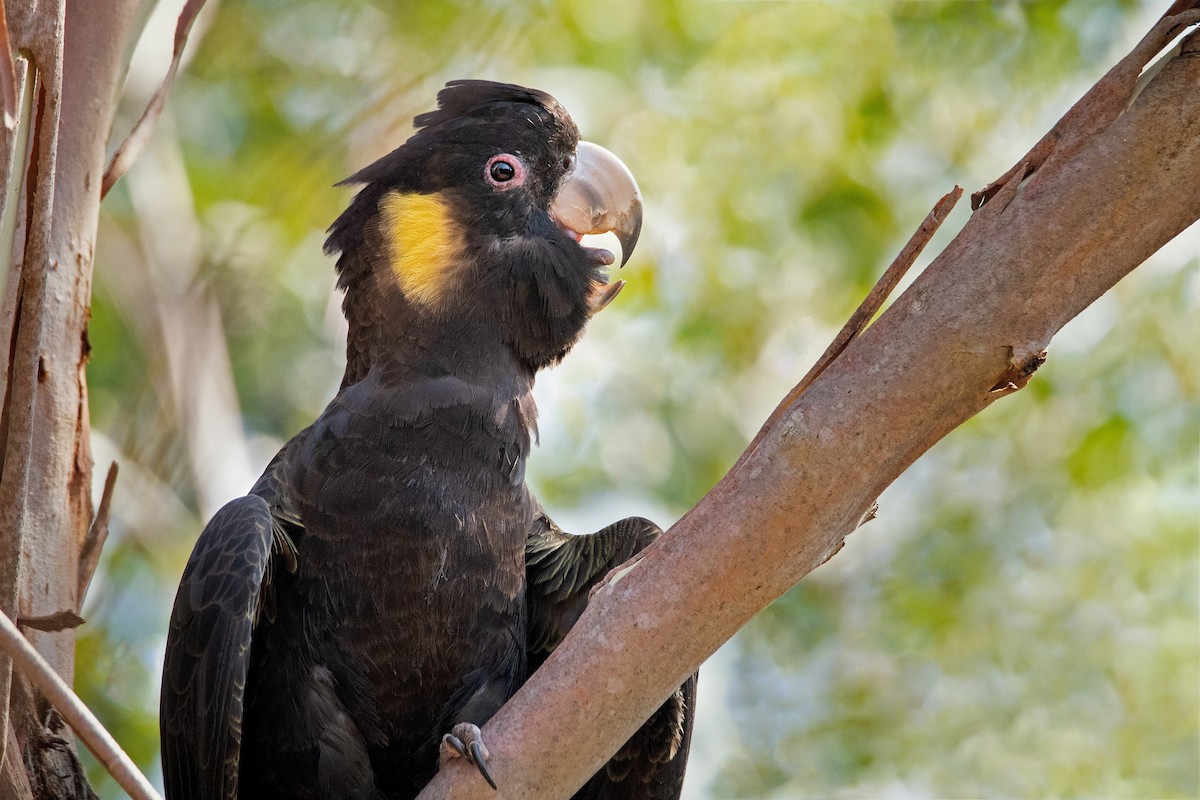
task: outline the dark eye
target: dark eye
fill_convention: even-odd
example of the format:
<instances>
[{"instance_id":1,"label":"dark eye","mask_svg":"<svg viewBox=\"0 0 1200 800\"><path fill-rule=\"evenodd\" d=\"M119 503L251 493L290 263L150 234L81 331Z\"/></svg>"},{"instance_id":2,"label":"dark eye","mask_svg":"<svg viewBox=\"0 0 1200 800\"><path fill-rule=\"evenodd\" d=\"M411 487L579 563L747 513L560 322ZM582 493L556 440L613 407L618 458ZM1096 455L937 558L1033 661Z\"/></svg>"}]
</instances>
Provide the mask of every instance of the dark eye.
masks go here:
<instances>
[{"instance_id":1,"label":"dark eye","mask_svg":"<svg viewBox=\"0 0 1200 800\"><path fill-rule=\"evenodd\" d=\"M516 171L512 164L506 161L495 161L490 168L490 175L493 180L498 183L503 183L511 180L516 176Z\"/></svg>"},{"instance_id":2,"label":"dark eye","mask_svg":"<svg viewBox=\"0 0 1200 800\"><path fill-rule=\"evenodd\" d=\"M490 158L485 166L484 174L488 183L496 189L501 191L511 189L523 184L526 176L526 172L524 164L519 157L511 154L500 154Z\"/></svg>"},{"instance_id":3,"label":"dark eye","mask_svg":"<svg viewBox=\"0 0 1200 800\"><path fill-rule=\"evenodd\" d=\"M569 172L573 168L575 161L574 155L568 155L563 157L561 164L564 171Z\"/></svg>"}]
</instances>

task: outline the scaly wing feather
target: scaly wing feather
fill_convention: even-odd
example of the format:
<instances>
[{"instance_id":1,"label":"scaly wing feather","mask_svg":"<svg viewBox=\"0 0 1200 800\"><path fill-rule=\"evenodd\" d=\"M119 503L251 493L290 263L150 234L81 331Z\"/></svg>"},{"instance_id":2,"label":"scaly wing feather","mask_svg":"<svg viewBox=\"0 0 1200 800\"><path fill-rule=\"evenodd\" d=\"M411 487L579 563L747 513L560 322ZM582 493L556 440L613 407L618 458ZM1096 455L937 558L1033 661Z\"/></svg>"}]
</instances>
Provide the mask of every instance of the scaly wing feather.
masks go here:
<instances>
[{"instance_id":1,"label":"scaly wing feather","mask_svg":"<svg viewBox=\"0 0 1200 800\"><path fill-rule=\"evenodd\" d=\"M246 685L253 628L269 592L263 591L274 538L279 536L266 499L252 495L232 501L217 512L201 534L184 571L170 620L160 701L160 722L165 790L168 800L232 800L237 797L244 694Z\"/></svg>"},{"instance_id":2,"label":"scaly wing feather","mask_svg":"<svg viewBox=\"0 0 1200 800\"><path fill-rule=\"evenodd\" d=\"M587 605L590 590L613 569L634 556L661 535L661 528L643 518L625 518L591 535L573 535L563 531L539 508L526 545L527 598L529 618L529 658L531 671L537 668L565 637ZM680 797L694 720L697 675L692 675L635 733L609 762L574 796L574 800L667 800Z\"/></svg>"}]
</instances>

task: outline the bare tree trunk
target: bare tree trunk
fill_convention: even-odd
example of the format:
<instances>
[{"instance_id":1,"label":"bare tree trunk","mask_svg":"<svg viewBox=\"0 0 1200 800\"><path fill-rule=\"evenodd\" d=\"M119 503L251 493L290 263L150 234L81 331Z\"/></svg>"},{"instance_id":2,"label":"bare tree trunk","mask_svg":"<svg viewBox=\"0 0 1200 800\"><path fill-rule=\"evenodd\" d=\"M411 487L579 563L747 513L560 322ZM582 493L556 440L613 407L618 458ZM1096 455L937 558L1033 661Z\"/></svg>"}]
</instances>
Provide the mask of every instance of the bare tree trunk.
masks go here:
<instances>
[{"instance_id":1,"label":"bare tree trunk","mask_svg":"<svg viewBox=\"0 0 1200 800\"><path fill-rule=\"evenodd\" d=\"M1051 338L1063 325L1200 216L1200 34L1192 33L1132 103L1139 72L1179 27L1161 23L1133 53L1105 77L1012 172L985 192L989 199L911 288L804 392L789 396L736 467L692 510L635 562L609 576L563 644L484 729L500 791L497 796L469 767L458 763L440 772L421 798L558 798L570 796L692 671L755 614L838 551L885 487L943 436L999 398L1022 388L1044 359Z\"/></svg>"},{"instance_id":2,"label":"bare tree trunk","mask_svg":"<svg viewBox=\"0 0 1200 800\"><path fill-rule=\"evenodd\" d=\"M12 254L0 327L0 358L5 374L0 405L0 607L12 619L27 621L80 611L80 554L92 525L92 472L85 373L93 256L106 146L139 17L137 0L18 0L6 4L12 55L17 57L31 114L4 132L0 150L7 166L0 218L17 220L10 240L0 241L0 251ZM22 677L12 675L10 659L0 657L0 750L5 755L0 774L0 796L91 797L74 751L73 738L43 698ZM40 653L69 684L73 677L75 639L73 629L40 630L25 628ZM28 161L19 144L30 142Z\"/></svg>"}]
</instances>

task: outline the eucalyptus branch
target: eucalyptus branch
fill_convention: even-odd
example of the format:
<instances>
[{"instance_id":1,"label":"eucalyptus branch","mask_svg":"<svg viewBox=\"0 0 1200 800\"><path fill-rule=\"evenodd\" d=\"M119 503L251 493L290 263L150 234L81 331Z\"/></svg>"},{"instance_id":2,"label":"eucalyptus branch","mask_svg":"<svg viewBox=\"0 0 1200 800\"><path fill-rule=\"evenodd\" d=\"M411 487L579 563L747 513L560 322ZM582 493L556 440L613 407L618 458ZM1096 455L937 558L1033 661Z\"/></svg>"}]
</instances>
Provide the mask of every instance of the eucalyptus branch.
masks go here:
<instances>
[{"instance_id":1,"label":"eucalyptus branch","mask_svg":"<svg viewBox=\"0 0 1200 800\"><path fill-rule=\"evenodd\" d=\"M1051 338L1061 327L1200 216L1200 45L1194 32L1137 93L1138 74L1194 14L1162 23L1055 127L1039 148L993 186L961 232L904 293L803 391L793 391L739 465L632 565L619 569L595 592L587 609L558 650L484 728L498 796L470 769L453 764L437 775L420 798L558 798L570 796L689 674L753 616L835 552L888 484L942 437L993 402L1020 389L1044 360Z\"/></svg>"}]
</instances>

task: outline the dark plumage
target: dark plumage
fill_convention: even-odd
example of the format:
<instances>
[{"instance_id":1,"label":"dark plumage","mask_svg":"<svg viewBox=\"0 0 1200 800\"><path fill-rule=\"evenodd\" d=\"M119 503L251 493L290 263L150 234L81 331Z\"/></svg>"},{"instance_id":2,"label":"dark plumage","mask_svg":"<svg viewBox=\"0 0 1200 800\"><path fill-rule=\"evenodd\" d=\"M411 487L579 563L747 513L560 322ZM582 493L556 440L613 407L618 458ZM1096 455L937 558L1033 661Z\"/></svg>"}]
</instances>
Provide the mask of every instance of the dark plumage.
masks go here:
<instances>
[{"instance_id":1,"label":"dark plumage","mask_svg":"<svg viewBox=\"0 0 1200 800\"><path fill-rule=\"evenodd\" d=\"M579 141L575 126L559 103L544 93L504 84L463 80L439 93L439 109L415 119L419 129L407 143L349 179L365 185L331 229L326 250L335 254L349 327L346 371L340 392L315 422L285 445L247 496L229 503L206 526L184 572L170 622L160 712L164 771L168 800L227 798L412 798L437 770L441 738L460 722L483 725L574 625L594 584L660 532L645 520L624 520L589 537L569 537L550 522L524 484L525 461L537 428L532 386L537 370L563 357L593 314L620 289L601 273L613 256L578 244L580 234L614 229L629 251L641 225L636 186L611 155ZM683 778L694 698L694 678L664 705L577 797L676 798Z\"/></svg>"},{"instance_id":2,"label":"dark plumage","mask_svg":"<svg viewBox=\"0 0 1200 800\"><path fill-rule=\"evenodd\" d=\"M625 518L591 535L579 536L563 532L539 508L526 547L527 592L529 619L528 646L531 672L537 669L561 641L584 610L590 590L612 570L649 545L662 531L654 523L642 518ZM597 774L575 794L575 800L664 800L680 797L694 720L697 678L695 674L664 703Z\"/></svg>"}]
</instances>

